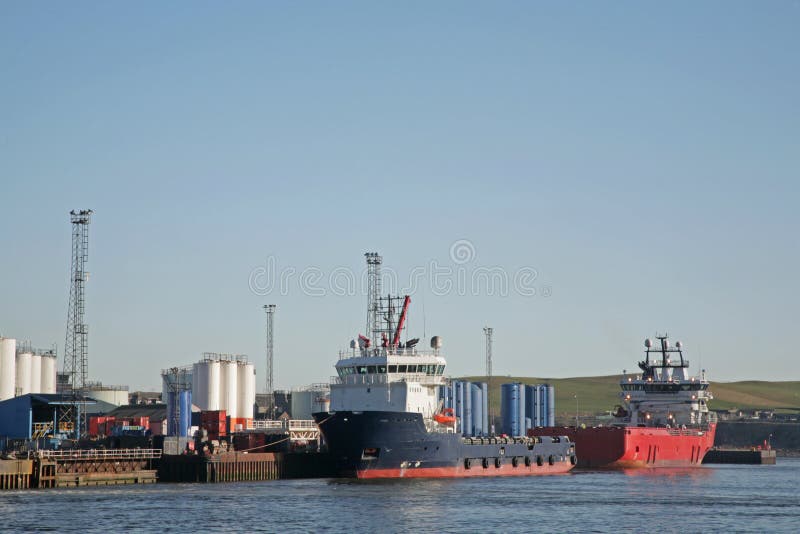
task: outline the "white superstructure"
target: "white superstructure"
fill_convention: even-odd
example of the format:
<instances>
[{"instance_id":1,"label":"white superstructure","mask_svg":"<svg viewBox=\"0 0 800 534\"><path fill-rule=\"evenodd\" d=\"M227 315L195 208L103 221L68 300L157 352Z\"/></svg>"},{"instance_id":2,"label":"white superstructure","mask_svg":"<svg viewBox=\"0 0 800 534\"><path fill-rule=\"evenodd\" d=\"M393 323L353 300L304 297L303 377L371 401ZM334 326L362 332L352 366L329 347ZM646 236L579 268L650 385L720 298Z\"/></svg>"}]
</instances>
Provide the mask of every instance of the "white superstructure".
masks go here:
<instances>
[{"instance_id":1,"label":"white superstructure","mask_svg":"<svg viewBox=\"0 0 800 534\"><path fill-rule=\"evenodd\" d=\"M383 348L366 355L345 356L338 361L335 367L338 375L331 383L330 411L384 411L421 413L425 419L432 418L438 407L438 386L445 384L444 373L446 362L439 349L427 351L403 348L393 349Z\"/></svg>"},{"instance_id":2,"label":"white superstructure","mask_svg":"<svg viewBox=\"0 0 800 534\"><path fill-rule=\"evenodd\" d=\"M430 349L417 349L418 337L401 343L401 338L409 310L410 296L396 297L387 296L375 299L370 308L377 319L372 321L372 338L362 336L350 342L350 350L340 352L338 361L335 366L337 374L331 381L330 401L330 412L345 411L376 411L418 413L422 415L426 425L431 430L438 429L440 424L452 429L452 423L447 424L439 417L440 405L438 397L439 386L446 384L444 376L446 361L441 353L442 341L438 335L431 338Z\"/></svg>"},{"instance_id":3,"label":"white superstructure","mask_svg":"<svg viewBox=\"0 0 800 534\"><path fill-rule=\"evenodd\" d=\"M624 423L636 426L697 426L716 421L715 414L709 412L707 402L714 397L708 389L709 383L706 379L704 370L700 376L689 376L689 361L683 357L683 346L681 342L677 342L674 348L670 346L667 336L658 336L659 346L655 347L651 339L645 340L646 354L645 360L638 363L643 374L631 376L625 373L620 383L621 391L620 395L625 405L619 408L617 415Z\"/></svg>"}]
</instances>

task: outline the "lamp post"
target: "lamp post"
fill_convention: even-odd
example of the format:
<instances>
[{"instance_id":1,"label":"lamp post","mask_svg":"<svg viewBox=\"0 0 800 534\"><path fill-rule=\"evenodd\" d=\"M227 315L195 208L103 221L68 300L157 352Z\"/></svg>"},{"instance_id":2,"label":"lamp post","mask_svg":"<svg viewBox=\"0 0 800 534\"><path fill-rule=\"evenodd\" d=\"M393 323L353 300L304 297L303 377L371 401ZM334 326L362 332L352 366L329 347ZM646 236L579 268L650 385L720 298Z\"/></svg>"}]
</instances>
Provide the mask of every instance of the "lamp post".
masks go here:
<instances>
[{"instance_id":1,"label":"lamp post","mask_svg":"<svg viewBox=\"0 0 800 534\"><path fill-rule=\"evenodd\" d=\"M576 423L576 431L579 425L579 403L578 396L576 393L574 396L576 403L576 413L575 417Z\"/></svg>"}]
</instances>

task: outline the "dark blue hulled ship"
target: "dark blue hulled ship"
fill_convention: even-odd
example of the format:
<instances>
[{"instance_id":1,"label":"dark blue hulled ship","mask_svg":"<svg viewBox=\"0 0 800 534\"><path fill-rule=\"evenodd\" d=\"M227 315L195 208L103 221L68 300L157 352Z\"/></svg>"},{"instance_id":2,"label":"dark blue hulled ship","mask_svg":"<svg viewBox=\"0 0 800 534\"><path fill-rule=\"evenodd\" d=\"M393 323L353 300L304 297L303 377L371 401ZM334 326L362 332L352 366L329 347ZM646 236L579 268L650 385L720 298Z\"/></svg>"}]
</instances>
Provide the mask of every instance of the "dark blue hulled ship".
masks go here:
<instances>
[{"instance_id":1,"label":"dark blue hulled ship","mask_svg":"<svg viewBox=\"0 0 800 534\"><path fill-rule=\"evenodd\" d=\"M313 413L341 476L365 478L450 477L554 474L568 472L576 463L573 445L566 436L462 436L460 419L438 399L440 386L446 386L445 370L446 362L441 350L441 337L432 337L429 350L417 348L418 338L400 342L408 313L410 296L375 298L370 306L370 337L362 336L352 342L349 350L341 352L335 366L337 374L331 386L330 412Z\"/></svg>"}]
</instances>

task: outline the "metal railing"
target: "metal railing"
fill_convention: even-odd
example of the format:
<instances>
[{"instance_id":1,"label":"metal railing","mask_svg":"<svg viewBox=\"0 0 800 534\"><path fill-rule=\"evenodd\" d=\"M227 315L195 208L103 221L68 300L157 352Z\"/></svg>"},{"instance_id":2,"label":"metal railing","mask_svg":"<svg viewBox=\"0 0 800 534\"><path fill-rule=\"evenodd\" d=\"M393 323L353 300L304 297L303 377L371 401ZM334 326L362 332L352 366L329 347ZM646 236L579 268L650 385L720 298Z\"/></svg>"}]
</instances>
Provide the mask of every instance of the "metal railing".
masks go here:
<instances>
[{"instance_id":1,"label":"metal railing","mask_svg":"<svg viewBox=\"0 0 800 534\"><path fill-rule=\"evenodd\" d=\"M317 428L315 421L311 420L288 420L288 427L290 431L295 430L309 430Z\"/></svg>"},{"instance_id":2,"label":"metal railing","mask_svg":"<svg viewBox=\"0 0 800 534\"><path fill-rule=\"evenodd\" d=\"M344 359L360 357L376 357L399 356L440 356L440 351L436 349L408 348L396 348L376 347L378 348L360 349L345 349L339 351L339 360Z\"/></svg>"},{"instance_id":3,"label":"metal railing","mask_svg":"<svg viewBox=\"0 0 800 534\"><path fill-rule=\"evenodd\" d=\"M252 429L256 430L277 429L281 429L285 428L284 421L280 420L252 420Z\"/></svg>"},{"instance_id":4,"label":"metal railing","mask_svg":"<svg viewBox=\"0 0 800 534\"><path fill-rule=\"evenodd\" d=\"M330 376L330 383L333 385L384 385L390 382L412 382L424 384L444 384L445 382L443 375L430 375L423 373L391 373L389 374L359 374L347 375L342 378L335 376Z\"/></svg>"},{"instance_id":5,"label":"metal railing","mask_svg":"<svg viewBox=\"0 0 800 534\"><path fill-rule=\"evenodd\" d=\"M316 423L312 420L293 420L254 420L253 423L252 429L257 430L287 430L291 431L298 430L309 430L316 429Z\"/></svg>"},{"instance_id":6,"label":"metal railing","mask_svg":"<svg viewBox=\"0 0 800 534\"><path fill-rule=\"evenodd\" d=\"M162 454L162 449L118 449L98 450L69 449L67 450L42 450L38 451L39 457L44 458L58 460L113 460L146 459L153 459L160 458Z\"/></svg>"}]
</instances>

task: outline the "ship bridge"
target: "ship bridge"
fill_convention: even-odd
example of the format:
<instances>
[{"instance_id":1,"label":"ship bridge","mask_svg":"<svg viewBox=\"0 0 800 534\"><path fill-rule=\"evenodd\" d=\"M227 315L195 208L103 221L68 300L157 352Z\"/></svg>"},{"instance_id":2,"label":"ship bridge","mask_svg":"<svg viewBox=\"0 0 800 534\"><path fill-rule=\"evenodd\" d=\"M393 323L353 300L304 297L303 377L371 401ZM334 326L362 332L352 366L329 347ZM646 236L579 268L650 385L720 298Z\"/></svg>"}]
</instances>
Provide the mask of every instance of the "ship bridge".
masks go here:
<instances>
[{"instance_id":1,"label":"ship bridge","mask_svg":"<svg viewBox=\"0 0 800 534\"><path fill-rule=\"evenodd\" d=\"M364 355L356 352L340 352L340 358L335 367L337 373L338 383L353 383L407 381L430 383L442 383L447 360L436 351L422 351L414 349L379 349L371 354Z\"/></svg>"},{"instance_id":2,"label":"ship bridge","mask_svg":"<svg viewBox=\"0 0 800 534\"><path fill-rule=\"evenodd\" d=\"M423 350L412 347L381 347L369 349L364 347L351 346L350 350L340 351L338 361L335 366L337 376L331 377L331 411L386 411L422 413L426 418L432 417L437 407L437 387L446 383L445 378L446 360L440 351L441 342L438 337L432 340L432 350Z\"/></svg>"},{"instance_id":3,"label":"ship bridge","mask_svg":"<svg viewBox=\"0 0 800 534\"><path fill-rule=\"evenodd\" d=\"M689 377L689 361L683 356L683 344L679 341L671 348L666 336L657 336L657 346L649 339L645 340L646 355L644 361L639 362L639 367L643 371L641 375L631 376L624 372L620 385L620 396L625 404L618 412L622 422L642 426L665 426L702 425L712 422L713 418L707 407L707 401L713 399L712 393L708 390L709 384L703 371L699 377Z\"/></svg>"}]
</instances>

